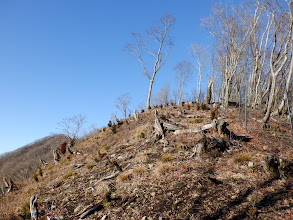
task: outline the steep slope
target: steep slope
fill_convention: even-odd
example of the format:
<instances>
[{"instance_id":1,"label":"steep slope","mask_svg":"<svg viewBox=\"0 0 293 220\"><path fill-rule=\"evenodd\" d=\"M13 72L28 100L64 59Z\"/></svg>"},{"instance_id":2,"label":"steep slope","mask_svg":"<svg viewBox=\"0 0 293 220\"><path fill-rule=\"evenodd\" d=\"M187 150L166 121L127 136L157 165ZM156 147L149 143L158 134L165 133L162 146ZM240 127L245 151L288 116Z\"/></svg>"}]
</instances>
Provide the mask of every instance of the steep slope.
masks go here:
<instances>
[{"instance_id":1,"label":"steep slope","mask_svg":"<svg viewBox=\"0 0 293 220\"><path fill-rule=\"evenodd\" d=\"M28 217L28 203L31 195L38 195L38 207L40 214L40 219L77 219L85 215L86 211L93 210L85 219L151 219L283 219L292 219L293 207L293 191L292 178L282 179L272 177L265 172L263 158L267 155L277 154L293 159L292 141L290 139L290 132L280 125L280 131L271 130L267 131L260 130L262 125L252 119L248 123L248 133L238 121L237 109L231 107L222 118L229 123L229 129L234 132L237 136L246 137L249 142L244 142L243 139L227 141L229 150L219 154L205 153L201 156L194 155L195 147L202 137L201 133L187 133L175 135L173 131L166 131L164 141L160 141L155 137L153 128L154 120L154 109L139 115L138 122L131 118L119 125L105 128L77 145L75 155L66 154L57 165L52 163L42 167L42 176L38 175L38 182L32 179L18 184L19 190L5 195L0 200L0 216L9 219L20 215ZM186 109L186 114L196 114L196 118L177 117L178 106L171 106L158 110L161 122L168 120L181 126L181 129L200 129L203 125L211 123L211 116L220 116L218 111L198 110L197 104ZM217 132L210 131L206 135L222 141ZM250 112L249 118L257 117L256 113Z\"/></svg>"}]
</instances>

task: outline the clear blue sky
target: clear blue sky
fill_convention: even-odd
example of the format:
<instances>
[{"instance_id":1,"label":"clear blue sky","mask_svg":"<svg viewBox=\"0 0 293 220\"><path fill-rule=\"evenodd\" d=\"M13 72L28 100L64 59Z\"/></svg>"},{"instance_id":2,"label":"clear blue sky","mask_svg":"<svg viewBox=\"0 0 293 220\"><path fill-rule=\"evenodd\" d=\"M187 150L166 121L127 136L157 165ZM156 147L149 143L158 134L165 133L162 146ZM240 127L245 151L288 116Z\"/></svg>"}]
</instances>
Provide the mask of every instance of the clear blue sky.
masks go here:
<instances>
[{"instance_id":1,"label":"clear blue sky","mask_svg":"<svg viewBox=\"0 0 293 220\"><path fill-rule=\"evenodd\" d=\"M118 96L126 92L131 93L132 103L130 107L133 111L141 103L145 103L146 96L149 83L142 73L141 66L135 58L121 50L130 39L130 32L143 32L156 21L168 13L176 17L176 23L171 32L175 43L165 67L158 74L155 80L154 93L167 84L171 84L171 90L175 89L173 67L181 60L193 61L188 52L188 46L192 43L208 44L210 40L207 33L200 28L200 18L209 16L212 0L173 0L85 0L24 0L1 0L0 5L0 100L1 104L0 113L0 154L20 147L52 133L58 133L58 122L63 118L79 114L83 114L87 116L86 128L93 124L99 127L106 125L114 111L121 118L120 112L115 108L115 101ZM192 82L196 86L195 73Z\"/></svg>"}]
</instances>

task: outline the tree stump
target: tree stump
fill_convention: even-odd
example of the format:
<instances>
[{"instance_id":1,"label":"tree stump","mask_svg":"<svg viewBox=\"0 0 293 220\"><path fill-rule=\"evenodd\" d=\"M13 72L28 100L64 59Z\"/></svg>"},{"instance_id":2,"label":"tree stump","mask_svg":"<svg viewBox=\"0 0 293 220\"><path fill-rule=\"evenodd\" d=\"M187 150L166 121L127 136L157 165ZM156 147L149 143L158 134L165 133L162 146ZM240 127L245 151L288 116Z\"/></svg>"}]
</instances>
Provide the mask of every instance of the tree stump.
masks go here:
<instances>
[{"instance_id":1,"label":"tree stump","mask_svg":"<svg viewBox=\"0 0 293 220\"><path fill-rule=\"evenodd\" d=\"M135 109L134 112L134 117L137 122L139 120L138 113Z\"/></svg>"},{"instance_id":2,"label":"tree stump","mask_svg":"<svg viewBox=\"0 0 293 220\"><path fill-rule=\"evenodd\" d=\"M164 140L164 131L162 126L159 120L158 113L156 109L155 111L155 121L154 125L156 137L159 139L163 138Z\"/></svg>"},{"instance_id":3,"label":"tree stump","mask_svg":"<svg viewBox=\"0 0 293 220\"><path fill-rule=\"evenodd\" d=\"M37 196L32 196L30 200L30 206L31 218L34 220L38 220L38 216L37 203Z\"/></svg>"},{"instance_id":4,"label":"tree stump","mask_svg":"<svg viewBox=\"0 0 293 220\"><path fill-rule=\"evenodd\" d=\"M292 176L293 174L293 162L289 160L289 159L285 157L281 157L276 155L269 155L264 158L265 163L265 167L268 174L269 174L273 177L285 179Z\"/></svg>"},{"instance_id":5,"label":"tree stump","mask_svg":"<svg viewBox=\"0 0 293 220\"><path fill-rule=\"evenodd\" d=\"M54 151L53 149L53 154L55 164L56 163L58 163L60 159L60 157L56 148Z\"/></svg>"}]
</instances>

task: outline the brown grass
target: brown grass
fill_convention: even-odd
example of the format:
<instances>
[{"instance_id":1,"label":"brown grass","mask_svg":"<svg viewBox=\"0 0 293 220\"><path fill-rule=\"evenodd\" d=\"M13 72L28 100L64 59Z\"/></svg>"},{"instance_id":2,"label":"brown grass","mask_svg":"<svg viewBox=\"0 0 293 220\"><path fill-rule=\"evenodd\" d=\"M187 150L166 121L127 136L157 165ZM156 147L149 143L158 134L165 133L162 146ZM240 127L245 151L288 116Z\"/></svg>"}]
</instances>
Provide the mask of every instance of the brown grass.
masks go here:
<instances>
[{"instance_id":1,"label":"brown grass","mask_svg":"<svg viewBox=\"0 0 293 220\"><path fill-rule=\"evenodd\" d=\"M160 175L164 175L172 169L172 164L170 163L160 163L155 170L155 173L160 176Z\"/></svg>"},{"instance_id":2,"label":"brown grass","mask_svg":"<svg viewBox=\"0 0 293 220\"><path fill-rule=\"evenodd\" d=\"M131 178L133 174L133 170L127 170L129 171L122 172L117 178L117 179L119 182L123 182L127 180L131 179Z\"/></svg>"},{"instance_id":3,"label":"brown grass","mask_svg":"<svg viewBox=\"0 0 293 220\"><path fill-rule=\"evenodd\" d=\"M234 163L242 163L247 161L251 161L252 159L252 155L248 153L245 153L238 155L233 158Z\"/></svg>"},{"instance_id":4,"label":"brown grass","mask_svg":"<svg viewBox=\"0 0 293 220\"><path fill-rule=\"evenodd\" d=\"M160 157L160 161L166 163L164 162L168 162L172 160L173 159L172 155L168 154L164 154Z\"/></svg>"}]
</instances>

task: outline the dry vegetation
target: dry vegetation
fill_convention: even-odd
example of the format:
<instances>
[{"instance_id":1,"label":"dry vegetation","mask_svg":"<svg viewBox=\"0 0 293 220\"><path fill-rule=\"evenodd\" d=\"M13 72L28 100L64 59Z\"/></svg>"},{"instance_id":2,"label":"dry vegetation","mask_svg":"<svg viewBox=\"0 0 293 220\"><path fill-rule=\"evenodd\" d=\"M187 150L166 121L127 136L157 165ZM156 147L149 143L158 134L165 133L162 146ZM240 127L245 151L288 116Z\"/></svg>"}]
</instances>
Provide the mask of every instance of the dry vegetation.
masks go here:
<instances>
[{"instance_id":1,"label":"dry vegetation","mask_svg":"<svg viewBox=\"0 0 293 220\"><path fill-rule=\"evenodd\" d=\"M0 219L21 219L16 216L29 217L29 200L32 195L38 195L38 207L41 219L77 219L87 210L93 207L98 207L96 212L85 219L99 219L106 215L108 219L141 219L146 216L156 219L293 219L293 191L292 178L284 179L271 178L264 170L263 163L264 156L276 154L293 159L292 141L286 121L275 122L280 129L262 130L259 122L249 120L247 132L238 121L238 113L236 108L229 108L223 120L230 122L229 129L236 134L251 138L250 142L233 141L234 146L230 146L230 151L226 151L218 157L212 157L206 154L200 158L192 156L194 147L200 139L200 135L193 133L175 135L171 132L166 132L166 139L168 144L155 140L151 124L154 120L154 109L139 115L142 120L136 121L132 118L128 119L128 123L117 126L115 135L109 127L102 129L74 147L81 153L73 156L63 155L59 163L54 165L52 158L47 165L42 167L42 175L36 171L37 182L32 177L22 182L17 182L18 190L6 194L0 198ZM160 116L181 124L188 128L198 128L211 122L211 110L197 110L195 106L191 106L190 110L186 110L188 114L199 113L201 121L196 120L192 122L185 118L177 117L177 106L158 109ZM258 117L257 112L249 112L249 118ZM212 132L206 135L218 138L218 133Z\"/></svg>"}]
</instances>

